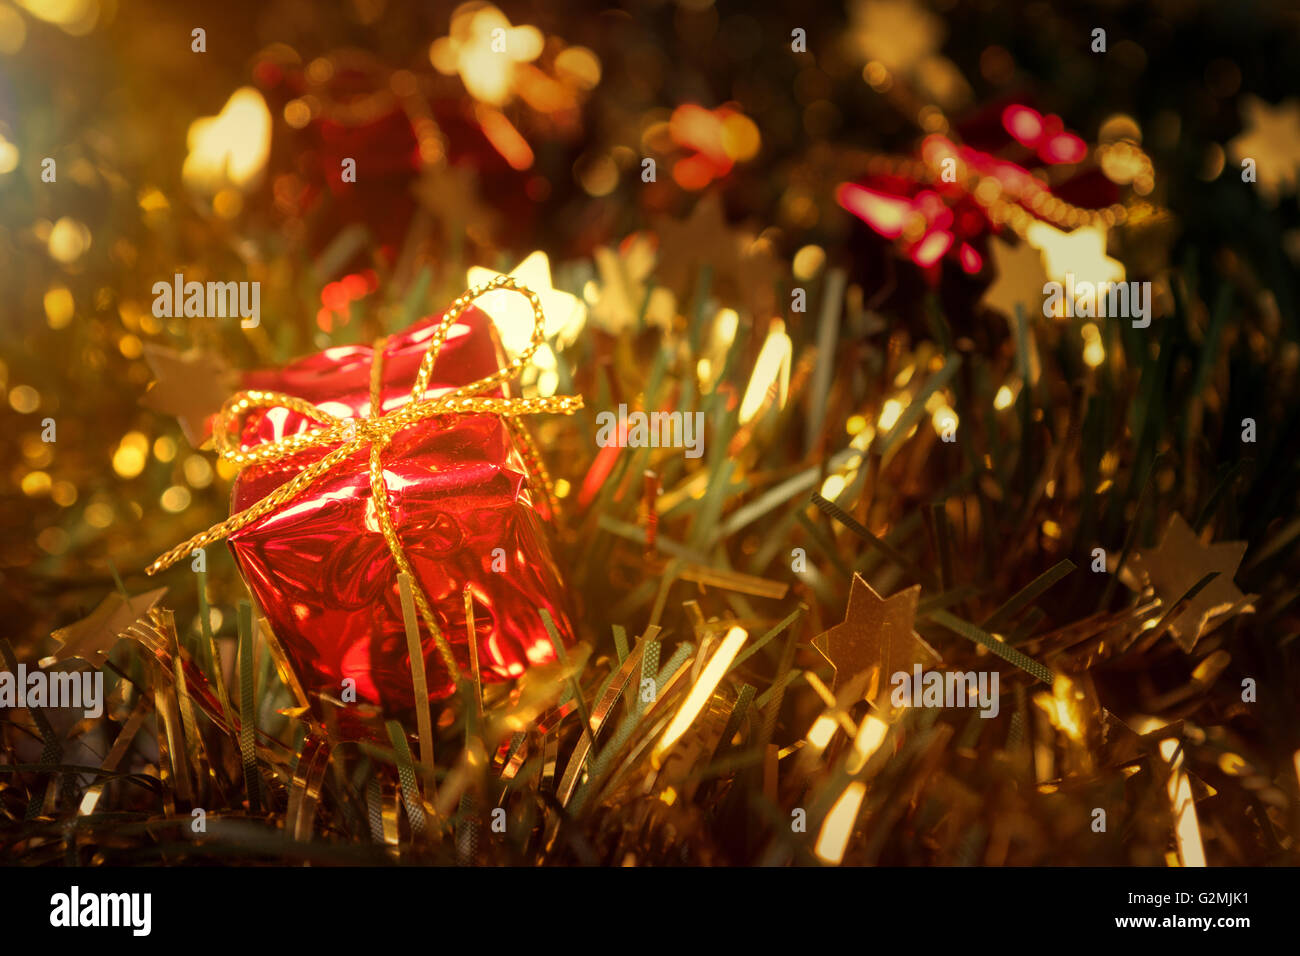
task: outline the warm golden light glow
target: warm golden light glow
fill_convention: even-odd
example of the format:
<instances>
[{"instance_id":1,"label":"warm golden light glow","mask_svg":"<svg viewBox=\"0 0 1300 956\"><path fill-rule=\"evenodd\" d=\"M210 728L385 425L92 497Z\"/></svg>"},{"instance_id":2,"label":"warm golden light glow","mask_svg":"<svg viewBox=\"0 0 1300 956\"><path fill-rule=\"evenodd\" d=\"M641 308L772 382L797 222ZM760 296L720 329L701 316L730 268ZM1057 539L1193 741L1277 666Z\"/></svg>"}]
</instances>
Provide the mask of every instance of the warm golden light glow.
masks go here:
<instances>
[{"instance_id":1,"label":"warm golden light glow","mask_svg":"<svg viewBox=\"0 0 1300 956\"><path fill-rule=\"evenodd\" d=\"M183 511L190 505L192 498L190 491L183 486L173 485L165 490L160 497L160 503L167 512L177 513Z\"/></svg>"},{"instance_id":2,"label":"warm golden light glow","mask_svg":"<svg viewBox=\"0 0 1300 956\"><path fill-rule=\"evenodd\" d=\"M44 294L43 303L47 318L47 323L51 329L58 329L66 327L73 318L75 307L71 292L65 286L57 285L49 288Z\"/></svg>"},{"instance_id":3,"label":"warm golden light glow","mask_svg":"<svg viewBox=\"0 0 1300 956\"><path fill-rule=\"evenodd\" d=\"M599 84L601 76L601 65L598 57L592 50L581 46L569 46L556 55L554 65L556 76L573 84L581 89L591 89Z\"/></svg>"},{"instance_id":4,"label":"warm golden light glow","mask_svg":"<svg viewBox=\"0 0 1300 956\"><path fill-rule=\"evenodd\" d=\"M792 260L792 270L796 278L802 280L809 280L815 277L824 267L826 260L826 252L818 245L806 245L798 250Z\"/></svg>"},{"instance_id":5,"label":"warm golden light glow","mask_svg":"<svg viewBox=\"0 0 1300 956\"><path fill-rule=\"evenodd\" d=\"M833 474L827 476L822 485L820 491L821 496L830 501L835 501L844 490L847 485L846 475Z\"/></svg>"},{"instance_id":6,"label":"warm golden light glow","mask_svg":"<svg viewBox=\"0 0 1300 956\"><path fill-rule=\"evenodd\" d=\"M656 746L652 754L652 765L657 769L661 764L662 758L682 735L701 712L747 638L747 633L742 627L732 626L718 649L712 656Z\"/></svg>"},{"instance_id":7,"label":"warm golden light glow","mask_svg":"<svg viewBox=\"0 0 1300 956\"><path fill-rule=\"evenodd\" d=\"M24 494L30 497L42 496L49 493L51 486L51 481L49 473L38 470L29 472L21 479L21 488Z\"/></svg>"},{"instance_id":8,"label":"warm golden light glow","mask_svg":"<svg viewBox=\"0 0 1300 956\"><path fill-rule=\"evenodd\" d=\"M102 529L107 528L114 521L114 513L111 506L103 502L93 502L86 507L83 516L85 522L92 527Z\"/></svg>"},{"instance_id":9,"label":"warm golden light glow","mask_svg":"<svg viewBox=\"0 0 1300 956\"><path fill-rule=\"evenodd\" d=\"M33 387L25 385L18 385L11 389L8 396L10 406L17 412L21 414L28 414L38 409L41 402L39 393Z\"/></svg>"},{"instance_id":10,"label":"warm golden light glow","mask_svg":"<svg viewBox=\"0 0 1300 956\"><path fill-rule=\"evenodd\" d=\"M93 29L99 17L100 7L98 0L17 0L18 4L34 16L48 23L54 24L69 34L75 36L84 36Z\"/></svg>"},{"instance_id":11,"label":"warm golden light glow","mask_svg":"<svg viewBox=\"0 0 1300 956\"><path fill-rule=\"evenodd\" d=\"M1240 755L1230 752L1226 752L1220 755L1218 763L1221 770L1226 774L1234 776L1239 776L1244 774L1248 770L1248 765Z\"/></svg>"},{"instance_id":12,"label":"warm golden light glow","mask_svg":"<svg viewBox=\"0 0 1300 956\"><path fill-rule=\"evenodd\" d=\"M504 105L513 96L517 64L527 63L537 58L542 52L545 37L533 26L513 26L503 12L491 4L473 2L460 5L452 14L449 35L435 40L429 51L430 63L445 76L459 74L467 92L481 102L497 106Z\"/></svg>"},{"instance_id":13,"label":"warm golden light glow","mask_svg":"<svg viewBox=\"0 0 1300 956\"><path fill-rule=\"evenodd\" d=\"M936 433L942 437L946 434L954 434L959 424L959 419L956 413L944 403L933 412L931 419L932 425Z\"/></svg>"},{"instance_id":14,"label":"warm golden light glow","mask_svg":"<svg viewBox=\"0 0 1300 956\"><path fill-rule=\"evenodd\" d=\"M769 389L776 388L776 406L783 408L786 402L793 347L782 320L773 319L740 406L739 422L742 426L753 419L764 406Z\"/></svg>"},{"instance_id":15,"label":"warm golden light glow","mask_svg":"<svg viewBox=\"0 0 1300 956\"><path fill-rule=\"evenodd\" d=\"M1074 741L1084 741L1084 713L1079 701L1079 696L1072 681L1066 675L1057 675L1053 682L1051 695L1045 692L1035 696L1035 703L1046 712L1053 726Z\"/></svg>"},{"instance_id":16,"label":"warm golden light glow","mask_svg":"<svg viewBox=\"0 0 1300 956\"><path fill-rule=\"evenodd\" d=\"M114 453L112 463L115 472L124 479L134 478L142 472L145 466L150 446L147 438L142 432L133 431L125 434Z\"/></svg>"},{"instance_id":17,"label":"warm golden light glow","mask_svg":"<svg viewBox=\"0 0 1300 956\"><path fill-rule=\"evenodd\" d=\"M210 485L214 476L214 472L207 458L198 454L194 454L187 457L183 464L183 470L187 483L193 487L201 489Z\"/></svg>"},{"instance_id":18,"label":"warm golden light glow","mask_svg":"<svg viewBox=\"0 0 1300 956\"><path fill-rule=\"evenodd\" d=\"M878 421L878 429L882 432L887 432L896 424L904 409L903 403L896 399L889 399L884 403Z\"/></svg>"},{"instance_id":19,"label":"warm golden light glow","mask_svg":"<svg viewBox=\"0 0 1300 956\"><path fill-rule=\"evenodd\" d=\"M532 149L517 128L502 111L481 105L475 112L481 131L497 151L514 170L521 171L530 168L535 158Z\"/></svg>"},{"instance_id":20,"label":"warm golden light glow","mask_svg":"<svg viewBox=\"0 0 1300 956\"><path fill-rule=\"evenodd\" d=\"M1105 357L1105 352L1097 326L1092 323L1085 323L1081 328L1081 333L1084 343L1083 357L1085 362L1089 367L1096 368L1103 364Z\"/></svg>"},{"instance_id":21,"label":"warm golden light glow","mask_svg":"<svg viewBox=\"0 0 1300 956\"><path fill-rule=\"evenodd\" d=\"M66 215L55 222L50 232L47 242L47 247L51 257L62 264L71 264L81 257L91 246L91 235L89 229L82 223Z\"/></svg>"},{"instance_id":22,"label":"warm golden light glow","mask_svg":"<svg viewBox=\"0 0 1300 956\"><path fill-rule=\"evenodd\" d=\"M1082 226L1067 233L1041 221L1035 221L1027 230L1026 237L1029 244L1042 252L1045 269L1050 279L1065 283L1068 274L1073 276L1076 282L1120 282L1126 277L1122 263L1106 255L1106 229L1101 226Z\"/></svg>"},{"instance_id":23,"label":"warm golden light glow","mask_svg":"<svg viewBox=\"0 0 1300 956\"><path fill-rule=\"evenodd\" d=\"M822 714L814 722L808 731L807 738L808 742L819 751L824 749L829 743L838 725L834 719L826 714Z\"/></svg>"},{"instance_id":24,"label":"warm golden light glow","mask_svg":"<svg viewBox=\"0 0 1300 956\"><path fill-rule=\"evenodd\" d=\"M850 774L857 774L880 747L888 733L889 727L884 721L873 715L868 714L863 720L853 741L853 751L846 768Z\"/></svg>"},{"instance_id":25,"label":"warm golden light glow","mask_svg":"<svg viewBox=\"0 0 1300 956\"><path fill-rule=\"evenodd\" d=\"M1183 753L1179 741L1174 738L1160 741L1159 748L1160 754L1169 766L1170 772L1167 788L1175 821L1175 834L1179 857L1184 867L1206 867L1206 861L1194 801L1192 797L1189 779L1183 767Z\"/></svg>"},{"instance_id":26,"label":"warm golden light glow","mask_svg":"<svg viewBox=\"0 0 1300 956\"><path fill-rule=\"evenodd\" d=\"M174 439L168 436L161 436L155 440L153 447L153 454L160 462L169 462L173 460L177 452L177 445Z\"/></svg>"},{"instance_id":27,"label":"warm golden light glow","mask_svg":"<svg viewBox=\"0 0 1300 956\"><path fill-rule=\"evenodd\" d=\"M815 848L815 855L824 862L831 865L838 865L842 860L852 833L853 827L867 790L862 782L852 781L837 800L823 823Z\"/></svg>"},{"instance_id":28,"label":"warm golden light glow","mask_svg":"<svg viewBox=\"0 0 1300 956\"><path fill-rule=\"evenodd\" d=\"M715 388L718 379L726 366L727 356L733 344L739 323L739 315L734 309L722 308L715 316L707 338L703 356L697 362L697 371L702 391L709 392Z\"/></svg>"},{"instance_id":29,"label":"warm golden light glow","mask_svg":"<svg viewBox=\"0 0 1300 956\"><path fill-rule=\"evenodd\" d=\"M242 87L233 93L217 116L200 118L191 123L187 136L188 153L182 168L182 178L187 186L200 192L214 195L227 185L243 190L256 184L269 158L271 134L271 115L261 94L253 87Z\"/></svg>"},{"instance_id":30,"label":"warm golden light glow","mask_svg":"<svg viewBox=\"0 0 1300 956\"><path fill-rule=\"evenodd\" d=\"M586 305L577 297L553 287L549 259L543 251L534 251L508 274L539 295L545 315L545 333L547 338L556 337L561 348L574 340L586 322ZM524 351L530 343L534 324L532 307L526 298L511 290L498 289L481 296L474 305L491 317L501 336L503 345L512 357ZM501 275L496 270L475 266L467 271L467 284L472 287L489 281Z\"/></svg>"},{"instance_id":31,"label":"warm golden light glow","mask_svg":"<svg viewBox=\"0 0 1300 956\"><path fill-rule=\"evenodd\" d=\"M8 174L18 167L20 155L17 146L5 138L2 131L0 133L0 175ZM0 21L0 32L3 32L3 23Z\"/></svg>"}]
</instances>

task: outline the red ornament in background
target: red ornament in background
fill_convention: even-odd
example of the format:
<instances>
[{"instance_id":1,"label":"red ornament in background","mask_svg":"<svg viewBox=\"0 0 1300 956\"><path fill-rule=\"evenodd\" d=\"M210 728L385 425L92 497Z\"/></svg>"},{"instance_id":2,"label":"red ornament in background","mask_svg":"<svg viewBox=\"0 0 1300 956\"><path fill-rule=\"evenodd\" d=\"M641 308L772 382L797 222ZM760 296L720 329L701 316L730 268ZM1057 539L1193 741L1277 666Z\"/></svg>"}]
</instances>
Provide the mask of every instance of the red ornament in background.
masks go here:
<instances>
[{"instance_id":1,"label":"red ornament in background","mask_svg":"<svg viewBox=\"0 0 1300 956\"><path fill-rule=\"evenodd\" d=\"M1051 167L1079 165L1087 156L1087 145L1055 115L1044 116L1028 106L1012 103L996 111L991 107L983 110L962 126L967 136L960 142L937 132L924 137L919 149L919 162L899 158L860 182L840 184L835 195L839 205L885 237L897 241L901 251L935 283L939 278L938 266L945 256L952 256L965 273L973 275L984 270L986 238L1003 228L987 214L988 202L1004 196L1030 210L1041 197L1069 200L1086 206L1102 206L1117 199L1116 187L1095 169L1072 170L1067 178L1050 187L1045 177L1033 173L1028 165L1035 161ZM997 185L991 196L981 201L964 182L969 174Z\"/></svg>"},{"instance_id":2,"label":"red ornament in background","mask_svg":"<svg viewBox=\"0 0 1300 956\"><path fill-rule=\"evenodd\" d=\"M273 111L288 127L276 123L272 164L276 209L290 221L300 224L310 253L319 254L348 226L365 225L381 259L391 264L404 246L420 203L414 191L422 177L455 167L471 168L477 185L522 228L535 218L537 202L529 194L534 177L511 168L485 135L458 80L393 68L358 50L339 50L304 65L278 46L265 51L252 72ZM374 263L360 253L342 267L358 271ZM344 178L344 161L353 160L355 175ZM457 221L459 232L475 224Z\"/></svg>"},{"instance_id":3,"label":"red ornament in background","mask_svg":"<svg viewBox=\"0 0 1300 956\"><path fill-rule=\"evenodd\" d=\"M547 609L565 643L574 641L567 599L548 541L549 506L507 421L496 414L448 414L419 421L396 432L380 454L389 512L407 558L463 673L470 673L471 661L463 592L472 592L478 666L484 683L519 677L531 665L552 660L555 653L539 612ZM361 449L315 480L308 489L279 508L230 535L229 542L241 572L285 650L304 689L339 696L345 679L354 680L358 698L380 704L389 712L410 709L414 699L395 560L386 544L372 495L367 447ZM370 412L371 347L335 347L280 369L245 374L245 388L280 392L303 399L336 418L366 420ZM488 376L504 365L492 322L472 306L450 328L424 399ZM404 406L440 317L435 316L388 340L383 350L381 416ZM253 505L332 450L318 445L279 460L251 465L239 473L232 490L232 514ZM310 415L275 406L247 417L239 439L245 450L321 427ZM456 687L423 621L421 635L430 698L445 697ZM508 398L503 386L482 395Z\"/></svg>"}]
</instances>

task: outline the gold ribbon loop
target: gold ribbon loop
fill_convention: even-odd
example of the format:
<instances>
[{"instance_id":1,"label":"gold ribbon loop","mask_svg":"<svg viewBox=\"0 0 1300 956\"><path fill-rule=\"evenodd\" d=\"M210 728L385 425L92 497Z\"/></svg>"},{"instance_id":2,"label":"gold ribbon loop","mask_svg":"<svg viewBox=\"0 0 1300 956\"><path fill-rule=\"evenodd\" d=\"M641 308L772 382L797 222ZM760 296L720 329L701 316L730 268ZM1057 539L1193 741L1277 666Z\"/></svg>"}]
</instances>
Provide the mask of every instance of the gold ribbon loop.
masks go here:
<instances>
[{"instance_id":1,"label":"gold ribbon loop","mask_svg":"<svg viewBox=\"0 0 1300 956\"><path fill-rule=\"evenodd\" d=\"M306 449L322 446L337 446L254 504L159 556L145 571L152 576L199 549L222 540L286 504L342 462L368 447L371 489L381 530L399 570L411 576L415 601L454 680L460 680L458 668L411 567L391 519L380 452L400 430L441 415L495 414L503 417L524 446L521 450L549 497L551 484L535 447L517 419L521 416L545 413L572 414L583 407L581 395L522 398L487 397L480 395L518 377L544 340L545 318L539 296L510 276L498 276L463 293L452 304L435 329L423 357L408 401L387 414L379 415L383 352L382 342L375 347L372 360L370 417L342 419L303 399L280 392L253 390L239 391L224 403L214 426L214 439L222 458L239 466L285 460ZM534 326L530 343L524 351L495 372L433 398L425 398L436 361L452 326L477 298L501 288L525 295L533 309ZM284 408L304 416L321 427L244 449L240 440L247 414L267 408Z\"/></svg>"}]
</instances>

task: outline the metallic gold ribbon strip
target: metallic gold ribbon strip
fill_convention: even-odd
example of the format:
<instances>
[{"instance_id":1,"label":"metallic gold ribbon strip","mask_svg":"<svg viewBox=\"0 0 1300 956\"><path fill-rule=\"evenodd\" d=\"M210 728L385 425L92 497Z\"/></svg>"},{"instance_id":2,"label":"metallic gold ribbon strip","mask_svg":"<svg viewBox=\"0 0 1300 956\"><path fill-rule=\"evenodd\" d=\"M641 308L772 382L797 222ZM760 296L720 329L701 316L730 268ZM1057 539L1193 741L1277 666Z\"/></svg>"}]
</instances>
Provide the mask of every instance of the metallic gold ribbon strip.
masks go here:
<instances>
[{"instance_id":1,"label":"metallic gold ribbon strip","mask_svg":"<svg viewBox=\"0 0 1300 956\"><path fill-rule=\"evenodd\" d=\"M559 520L561 512L560 503L555 491L554 485L534 438L517 416L505 416L504 420L519 444L520 451L529 471L530 479L545 498L554 516Z\"/></svg>"},{"instance_id":2,"label":"metallic gold ribbon strip","mask_svg":"<svg viewBox=\"0 0 1300 956\"><path fill-rule=\"evenodd\" d=\"M428 771L426 779L431 781L434 769L434 743L427 682L421 645L413 601L414 583L412 577L403 572L398 577L400 598L405 625L407 646L414 689L418 733L420 744L419 763Z\"/></svg>"},{"instance_id":3,"label":"metallic gold ribbon strip","mask_svg":"<svg viewBox=\"0 0 1300 956\"><path fill-rule=\"evenodd\" d=\"M193 800L194 792L189 758L193 747L186 739L187 734L196 734L192 711L187 716L182 707L183 679L179 654L179 645L172 612L159 610L155 618L159 636L163 643L163 649L168 657L156 657L155 663L162 677L175 677L170 687L165 679L158 680L154 686L156 712L162 724L158 733L161 764L165 750L166 761L170 764L176 796L187 804Z\"/></svg>"},{"instance_id":4,"label":"metallic gold ribbon strip","mask_svg":"<svg viewBox=\"0 0 1300 956\"><path fill-rule=\"evenodd\" d=\"M190 766L193 771L196 798L208 771L205 760L202 738L198 731L193 705L185 678L182 659L178 653L172 662L175 689L181 720L182 734ZM169 618L172 612L167 611Z\"/></svg>"},{"instance_id":5,"label":"metallic gold ribbon strip","mask_svg":"<svg viewBox=\"0 0 1300 956\"><path fill-rule=\"evenodd\" d=\"M176 811L175 795L179 795L183 801L188 802L189 798L187 778L182 769L183 758L178 751L182 745L177 738L176 718L170 705L168 689L163 681L156 681L154 688L155 733L158 751L158 772L163 785L164 811L167 816L173 816Z\"/></svg>"},{"instance_id":6,"label":"metallic gold ribbon strip","mask_svg":"<svg viewBox=\"0 0 1300 956\"><path fill-rule=\"evenodd\" d=\"M260 777L257 765L255 742L256 730L255 687L253 657L255 621L249 601L241 601L238 610L238 635L239 643L238 656L240 691L239 711L240 719L238 738L245 785L250 813L257 814L261 812L261 802Z\"/></svg>"},{"instance_id":7,"label":"metallic gold ribbon strip","mask_svg":"<svg viewBox=\"0 0 1300 956\"><path fill-rule=\"evenodd\" d=\"M467 643L469 651L472 689L474 695L473 710L475 733L481 729L483 721L483 700L475 616L473 606L473 592L470 584L466 584L463 589Z\"/></svg>"},{"instance_id":8,"label":"metallic gold ribbon strip","mask_svg":"<svg viewBox=\"0 0 1300 956\"><path fill-rule=\"evenodd\" d=\"M305 739L292 782L288 811L286 818L286 831L292 839L305 842L310 840L314 829L314 822L324 776L330 762L332 747L328 738L309 733Z\"/></svg>"},{"instance_id":9,"label":"metallic gold ribbon strip","mask_svg":"<svg viewBox=\"0 0 1300 956\"><path fill-rule=\"evenodd\" d=\"M576 702L571 698L539 718L534 729L535 733L544 739L566 717L576 709ZM515 747L500 775L502 779L514 779L530 751L526 740Z\"/></svg>"},{"instance_id":10,"label":"metallic gold ribbon strip","mask_svg":"<svg viewBox=\"0 0 1300 956\"><path fill-rule=\"evenodd\" d=\"M144 699L140 699L124 726L115 739L112 747L101 765L101 769L108 772L114 772L125 756L149 710L147 703ZM105 778L91 785L82 799L77 815L84 816L93 814L102 796L103 791L109 781Z\"/></svg>"},{"instance_id":11,"label":"metallic gold ribbon strip","mask_svg":"<svg viewBox=\"0 0 1300 956\"><path fill-rule=\"evenodd\" d=\"M593 708L590 715L590 735L584 735L580 737L567 765L557 792L557 797L561 805L567 805L578 782L579 774L594 743L594 739L600 732L635 670L639 667L647 641L638 641L634 650L624 661L606 688L603 695Z\"/></svg>"},{"instance_id":12,"label":"metallic gold ribbon strip","mask_svg":"<svg viewBox=\"0 0 1300 956\"><path fill-rule=\"evenodd\" d=\"M413 841L422 842L427 828L426 817L420 795L414 764L404 730L397 720L388 720L386 726L393 748L401 789L402 800L406 807Z\"/></svg>"},{"instance_id":13,"label":"metallic gold ribbon strip","mask_svg":"<svg viewBox=\"0 0 1300 956\"><path fill-rule=\"evenodd\" d=\"M294 697L299 712L305 712L310 709L310 701L305 690L301 684L293 666L268 620L263 616L260 625L260 631L271 654L274 667L283 684L288 688Z\"/></svg>"},{"instance_id":14,"label":"metallic gold ribbon strip","mask_svg":"<svg viewBox=\"0 0 1300 956\"><path fill-rule=\"evenodd\" d=\"M789 584L725 569L717 569L697 564L684 564L678 572L678 579L729 590L764 598L779 599L784 598L789 588Z\"/></svg>"},{"instance_id":15,"label":"metallic gold ribbon strip","mask_svg":"<svg viewBox=\"0 0 1300 956\"><path fill-rule=\"evenodd\" d=\"M384 841L383 791L380 776L376 774L371 776L365 791L368 820L372 842L381 845Z\"/></svg>"},{"instance_id":16,"label":"metallic gold ribbon strip","mask_svg":"<svg viewBox=\"0 0 1300 956\"><path fill-rule=\"evenodd\" d=\"M399 846L400 838L400 825L399 820L402 797L402 790L399 784L385 781L383 785L383 802L382 806L383 820L383 839L386 845L395 848Z\"/></svg>"}]
</instances>

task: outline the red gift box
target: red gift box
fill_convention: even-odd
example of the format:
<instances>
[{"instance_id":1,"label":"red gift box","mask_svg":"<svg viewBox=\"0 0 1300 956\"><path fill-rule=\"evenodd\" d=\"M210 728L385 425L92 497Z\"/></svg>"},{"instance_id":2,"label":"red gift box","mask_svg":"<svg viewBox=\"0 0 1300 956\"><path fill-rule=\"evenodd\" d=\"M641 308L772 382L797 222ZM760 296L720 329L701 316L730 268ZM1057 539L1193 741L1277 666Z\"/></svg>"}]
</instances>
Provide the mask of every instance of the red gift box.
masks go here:
<instances>
[{"instance_id":1,"label":"red gift box","mask_svg":"<svg viewBox=\"0 0 1300 956\"><path fill-rule=\"evenodd\" d=\"M246 390L227 403L217 437L227 457L246 464L232 486L232 520L164 554L150 569L151 573L214 540L227 536L238 567L277 636L304 689L341 697L345 678L354 680L358 699L378 703L390 712L409 710L415 699L398 584L399 562L381 526L384 507L410 569L462 674L471 672L464 591L471 591L478 668L484 683L520 677L530 665L554 660L554 649L539 612L547 610L566 645L574 640L566 593L549 545L550 503L529 442L505 417L541 411L572 412L581 399L511 399L506 381L472 389L474 398L456 397L486 378L507 379L519 369L505 364L491 319L467 303L481 290L472 290L446 314L422 321L382 344L379 415L369 409L374 349L360 346L334 347L280 369L246 373ZM421 620L421 639L430 700L449 695L456 687L432 632ZM320 464L305 488L259 517L262 500ZM436 350L427 389L413 402L413 385L432 342ZM372 446L377 448L387 504L372 495ZM532 294L509 280L490 284ZM445 328L445 342L433 342Z\"/></svg>"}]
</instances>

